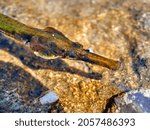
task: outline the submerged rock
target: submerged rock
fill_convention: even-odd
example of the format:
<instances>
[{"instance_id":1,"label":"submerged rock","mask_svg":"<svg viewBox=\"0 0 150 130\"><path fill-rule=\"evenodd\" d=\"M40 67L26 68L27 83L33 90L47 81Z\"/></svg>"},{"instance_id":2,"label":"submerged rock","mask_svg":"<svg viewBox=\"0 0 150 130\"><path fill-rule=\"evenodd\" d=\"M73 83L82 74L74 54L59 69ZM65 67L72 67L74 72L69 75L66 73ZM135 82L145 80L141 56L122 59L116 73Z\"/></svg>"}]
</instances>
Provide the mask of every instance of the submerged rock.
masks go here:
<instances>
[{"instance_id":1,"label":"submerged rock","mask_svg":"<svg viewBox=\"0 0 150 130\"><path fill-rule=\"evenodd\" d=\"M132 113L136 112L140 113L141 112L150 112L150 89L143 89L139 90L134 90L127 93L122 97L121 98L117 98L115 101L116 105L117 103L118 108L118 112L128 113Z\"/></svg>"}]
</instances>

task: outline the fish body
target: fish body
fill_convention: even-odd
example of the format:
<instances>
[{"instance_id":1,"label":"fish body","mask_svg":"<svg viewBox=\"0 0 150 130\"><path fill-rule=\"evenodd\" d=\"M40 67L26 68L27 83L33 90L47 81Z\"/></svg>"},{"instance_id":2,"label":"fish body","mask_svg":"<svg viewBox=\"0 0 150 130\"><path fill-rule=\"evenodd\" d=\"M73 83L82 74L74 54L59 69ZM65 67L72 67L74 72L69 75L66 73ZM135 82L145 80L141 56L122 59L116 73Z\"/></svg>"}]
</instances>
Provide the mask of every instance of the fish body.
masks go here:
<instances>
[{"instance_id":1,"label":"fish body","mask_svg":"<svg viewBox=\"0 0 150 130\"><path fill-rule=\"evenodd\" d=\"M99 65L113 70L117 70L119 67L121 62L110 59L104 57L85 50L81 44L72 41L59 31L51 27L48 27L44 29L39 29L28 26L13 19L0 13L0 32L8 36L17 40L25 42L26 45L33 51L35 55L39 56L45 59L48 59L52 57L57 57L68 58L77 60L81 60L86 62L90 62L90 63Z\"/></svg>"}]
</instances>

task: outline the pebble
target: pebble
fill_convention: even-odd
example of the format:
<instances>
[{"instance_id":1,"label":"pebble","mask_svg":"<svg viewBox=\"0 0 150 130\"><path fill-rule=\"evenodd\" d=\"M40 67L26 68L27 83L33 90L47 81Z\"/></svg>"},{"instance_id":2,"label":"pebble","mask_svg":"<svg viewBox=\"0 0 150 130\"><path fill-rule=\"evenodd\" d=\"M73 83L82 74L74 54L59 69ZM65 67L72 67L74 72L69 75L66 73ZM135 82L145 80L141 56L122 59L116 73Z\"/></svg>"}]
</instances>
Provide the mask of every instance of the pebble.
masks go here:
<instances>
[{"instance_id":1,"label":"pebble","mask_svg":"<svg viewBox=\"0 0 150 130\"><path fill-rule=\"evenodd\" d=\"M43 104L50 104L56 102L59 98L57 94L55 92L51 91L49 92L42 97L40 99L40 103Z\"/></svg>"}]
</instances>

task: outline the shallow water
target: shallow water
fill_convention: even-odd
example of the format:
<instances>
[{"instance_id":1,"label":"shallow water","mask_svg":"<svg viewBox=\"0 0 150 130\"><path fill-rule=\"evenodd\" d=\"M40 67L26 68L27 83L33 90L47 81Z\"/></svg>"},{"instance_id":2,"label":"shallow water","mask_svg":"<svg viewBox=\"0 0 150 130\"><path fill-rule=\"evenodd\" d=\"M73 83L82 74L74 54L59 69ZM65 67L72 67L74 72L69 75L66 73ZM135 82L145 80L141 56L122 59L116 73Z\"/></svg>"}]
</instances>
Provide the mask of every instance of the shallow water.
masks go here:
<instances>
[{"instance_id":1,"label":"shallow water","mask_svg":"<svg viewBox=\"0 0 150 130\"><path fill-rule=\"evenodd\" d=\"M21 73L22 80L27 80L27 84L19 84L19 79L15 78L16 76L12 78L1 78L0 83L0 90L11 90L9 83L12 79L13 81L12 87L18 89L15 93L19 94L20 86L25 92L25 94L19 96L18 100L22 100L25 106L28 104L27 99L32 97L27 93L35 87L41 85L46 89L41 92L42 93L48 89L53 90L58 94L60 106L64 109L65 112L101 112L110 108L106 108L110 98L122 91L127 91L140 88L149 88L150 76L150 19L150 0L103 0L68 0L70 1L62 0L28 0L25 2L22 0L14 0L13 2L10 0L0 0L0 12L1 12L19 21L31 26L39 28L44 28L48 26L52 26L61 31L72 40L81 43L85 49L92 48L93 52L109 58L121 61L122 67L116 71L112 71L105 68L80 61L61 59L56 59L48 61L42 59L29 52L21 45L15 43L1 35L0 38L0 59L1 63L0 66L6 71L8 66L13 69L21 68L24 73ZM109 109L114 113L115 106ZM12 71L6 72L12 76ZM33 86L29 86L34 82L36 82ZM44 111L48 111L47 105ZM31 108L30 111L34 111L36 110ZM30 77L25 77L30 73ZM37 101L39 103L37 99L32 100ZM32 107L34 105L29 103ZM1 71L0 74L4 75ZM24 112L28 112L26 109ZM34 79L33 81L29 79Z\"/></svg>"}]
</instances>

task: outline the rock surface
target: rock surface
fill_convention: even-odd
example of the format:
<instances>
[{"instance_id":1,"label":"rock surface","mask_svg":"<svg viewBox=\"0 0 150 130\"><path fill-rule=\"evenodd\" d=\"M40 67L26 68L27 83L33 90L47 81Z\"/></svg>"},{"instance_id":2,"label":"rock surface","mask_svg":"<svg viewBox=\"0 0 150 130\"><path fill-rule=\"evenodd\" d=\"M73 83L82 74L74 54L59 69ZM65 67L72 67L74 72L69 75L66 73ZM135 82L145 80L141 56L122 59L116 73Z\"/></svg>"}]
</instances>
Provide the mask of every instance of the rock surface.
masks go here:
<instances>
[{"instance_id":1,"label":"rock surface","mask_svg":"<svg viewBox=\"0 0 150 130\"><path fill-rule=\"evenodd\" d=\"M0 35L0 111L3 112L115 112L117 107L114 103L114 98L122 92L131 91L135 89L150 89L150 7L150 0L104 0L68 0L26 0L26 3L22 0L0 0L0 12L5 14L23 23L33 27L42 28L49 26L54 27L62 32L72 40L81 43L85 49L91 48L94 53L113 59L121 61L122 67L116 71L112 71L105 68L80 61L61 59L45 60L35 56L35 55L26 49L23 45L8 38L1 34ZM59 97L59 101L48 106L43 106L38 99L44 92L49 90L50 91L55 91ZM149 103L149 99L145 101Z\"/></svg>"},{"instance_id":2,"label":"rock surface","mask_svg":"<svg viewBox=\"0 0 150 130\"><path fill-rule=\"evenodd\" d=\"M117 112L118 110L118 112L129 113L136 112L140 113L143 112L148 112L149 114L150 110L150 104L149 106L150 100L150 89L145 89L147 90L142 89L140 90L134 90L127 93L121 98L119 98L115 99L115 103L117 104L118 108Z\"/></svg>"}]
</instances>

